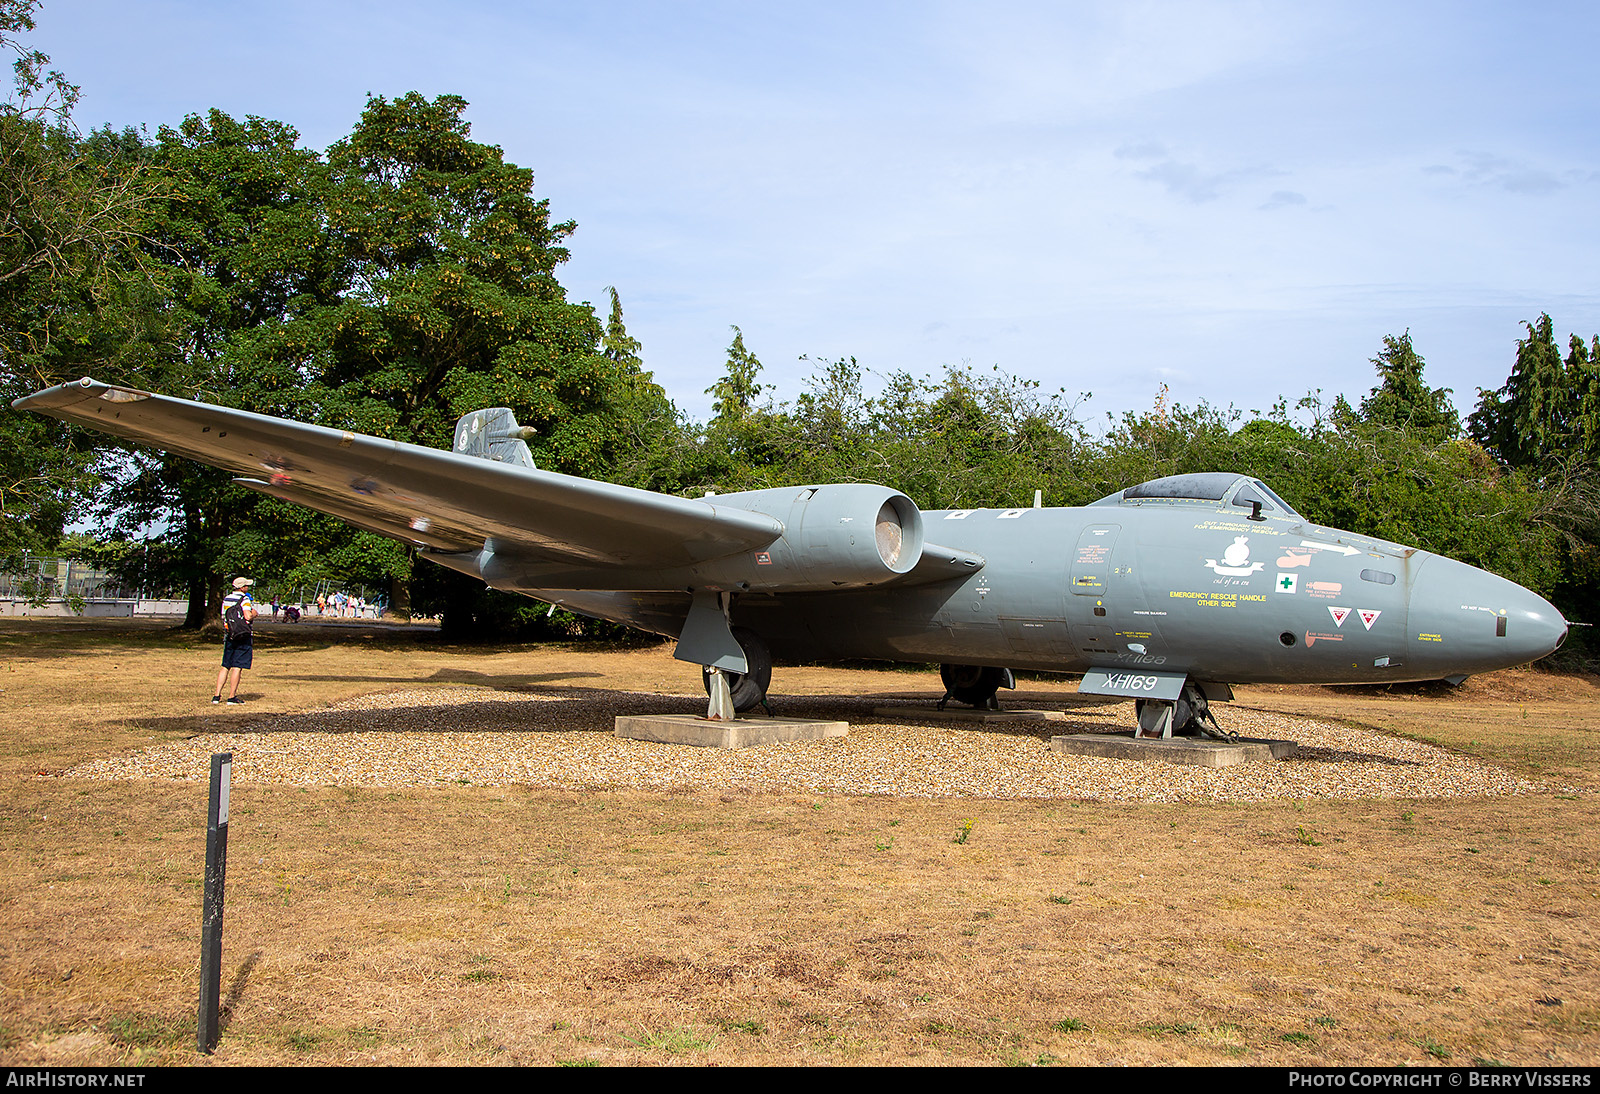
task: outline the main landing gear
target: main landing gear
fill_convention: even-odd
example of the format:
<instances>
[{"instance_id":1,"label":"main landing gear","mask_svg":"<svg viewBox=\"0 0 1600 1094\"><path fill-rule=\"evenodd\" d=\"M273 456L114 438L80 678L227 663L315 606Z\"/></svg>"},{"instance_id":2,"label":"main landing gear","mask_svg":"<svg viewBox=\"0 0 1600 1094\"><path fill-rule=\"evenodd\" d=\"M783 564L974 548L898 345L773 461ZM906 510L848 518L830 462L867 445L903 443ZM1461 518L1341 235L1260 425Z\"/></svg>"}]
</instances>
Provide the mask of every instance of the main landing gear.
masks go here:
<instances>
[{"instance_id":1,"label":"main landing gear","mask_svg":"<svg viewBox=\"0 0 1600 1094\"><path fill-rule=\"evenodd\" d=\"M772 674L772 661L769 646L754 632L744 627L732 627L732 634L744 653L749 671L743 674L723 672L729 688L735 713L743 713L765 705ZM709 696L712 689L711 670L703 669L705 687Z\"/></svg>"},{"instance_id":2,"label":"main landing gear","mask_svg":"<svg viewBox=\"0 0 1600 1094\"><path fill-rule=\"evenodd\" d=\"M1015 689L1015 679L1011 669L982 666L955 665L941 665L941 679L947 689L944 697L938 702L937 709L942 711L951 698L981 710L1000 710L995 694L1000 687Z\"/></svg>"},{"instance_id":3,"label":"main landing gear","mask_svg":"<svg viewBox=\"0 0 1600 1094\"><path fill-rule=\"evenodd\" d=\"M1141 738L1169 738L1175 735L1188 736L1205 736L1223 739L1230 739L1238 736L1222 729L1211 714L1204 690L1192 683L1186 683L1176 700L1141 699L1135 702L1138 725L1135 736Z\"/></svg>"}]
</instances>

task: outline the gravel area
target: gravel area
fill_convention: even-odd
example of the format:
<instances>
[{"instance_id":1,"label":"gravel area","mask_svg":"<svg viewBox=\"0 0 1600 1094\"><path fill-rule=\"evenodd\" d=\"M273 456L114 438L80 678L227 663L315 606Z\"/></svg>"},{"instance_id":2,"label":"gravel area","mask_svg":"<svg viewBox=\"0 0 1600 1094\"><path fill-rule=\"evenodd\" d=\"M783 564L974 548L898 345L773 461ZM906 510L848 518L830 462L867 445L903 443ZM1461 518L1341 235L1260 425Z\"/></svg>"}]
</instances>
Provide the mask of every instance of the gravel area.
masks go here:
<instances>
[{"instance_id":1,"label":"gravel area","mask_svg":"<svg viewBox=\"0 0 1600 1094\"><path fill-rule=\"evenodd\" d=\"M60 772L73 778L206 780L213 752L232 751L235 784L407 788L469 784L570 789L692 790L974 798L1187 801L1456 797L1536 792L1547 788L1447 750L1390 736L1223 704L1216 709L1221 725L1245 737L1291 739L1301 745L1295 758L1220 769L1058 755L1047 748L1052 735L1117 731L1132 726L1132 704L1069 708L1064 722L964 726L916 721L928 699L907 700L904 721L870 713L886 699L794 695L775 699L778 714L848 720L847 737L730 751L618 739L611 732L618 714L699 712L704 704L690 697L579 689L547 693L455 687L378 693L298 715L224 711L204 719L215 731ZM230 731L234 719L249 721Z\"/></svg>"}]
</instances>

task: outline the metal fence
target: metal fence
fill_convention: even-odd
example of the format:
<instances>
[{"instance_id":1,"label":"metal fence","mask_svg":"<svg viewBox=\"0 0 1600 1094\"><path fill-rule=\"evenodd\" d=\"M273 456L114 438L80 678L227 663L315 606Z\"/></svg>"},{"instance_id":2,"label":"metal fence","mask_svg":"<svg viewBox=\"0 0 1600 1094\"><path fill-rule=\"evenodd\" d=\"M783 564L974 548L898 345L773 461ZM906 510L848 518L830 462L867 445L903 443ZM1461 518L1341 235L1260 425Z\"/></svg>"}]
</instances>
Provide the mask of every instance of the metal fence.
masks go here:
<instances>
[{"instance_id":1,"label":"metal fence","mask_svg":"<svg viewBox=\"0 0 1600 1094\"><path fill-rule=\"evenodd\" d=\"M79 597L86 599L154 599L176 595L167 588L141 589L118 580L105 570L75 558L23 554L20 559L10 559L0 564L0 599L55 599Z\"/></svg>"},{"instance_id":2,"label":"metal fence","mask_svg":"<svg viewBox=\"0 0 1600 1094\"><path fill-rule=\"evenodd\" d=\"M188 601L187 589L123 582L105 570L76 558L24 554L20 558L0 559L0 602L93 601ZM381 592L358 583L343 584L323 579L314 586L285 587L262 583L251 590L260 611L274 604L299 606L309 614L378 618L387 607L387 597Z\"/></svg>"}]
</instances>

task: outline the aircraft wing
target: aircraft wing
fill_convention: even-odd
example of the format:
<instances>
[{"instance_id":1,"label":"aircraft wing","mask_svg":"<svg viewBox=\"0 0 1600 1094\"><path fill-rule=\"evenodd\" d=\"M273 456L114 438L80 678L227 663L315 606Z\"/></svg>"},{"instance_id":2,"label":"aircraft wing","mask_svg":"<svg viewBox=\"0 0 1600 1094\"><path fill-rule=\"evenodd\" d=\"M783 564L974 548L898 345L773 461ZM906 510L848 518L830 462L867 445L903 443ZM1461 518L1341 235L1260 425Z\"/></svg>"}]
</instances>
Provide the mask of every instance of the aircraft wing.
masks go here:
<instances>
[{"instance_id":1,"label":"aircraft wing","mask_svg":"<svg viewBox=\"0 0 1600 1094\"><path fill-rule=\"evenodd\" d=\"M767 546L784 533L782 522L764 514L323 427L84 379L19 398L11 405L145 444L234 472L240 485L334 515L352 525L442 552L477 552L489 538L523 556L600 570L681 567Z\"/></svg>"}]
</instances>

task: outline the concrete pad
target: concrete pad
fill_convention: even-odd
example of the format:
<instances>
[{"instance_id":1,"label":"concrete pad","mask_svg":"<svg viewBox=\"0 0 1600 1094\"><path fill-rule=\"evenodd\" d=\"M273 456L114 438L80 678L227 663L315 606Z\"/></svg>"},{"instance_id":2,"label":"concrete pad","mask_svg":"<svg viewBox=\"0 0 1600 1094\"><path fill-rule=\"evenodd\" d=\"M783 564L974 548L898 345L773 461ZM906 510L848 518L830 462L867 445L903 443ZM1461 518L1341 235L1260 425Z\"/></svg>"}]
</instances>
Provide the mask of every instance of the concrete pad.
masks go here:
<instances>
[{"instance_id":1,"label":"concrete pad","mask_svg":"<svg viewBox=\"0 0 1600 1094\"><path fill-rule=\"evenodd\" d=\"M738 717L731 721L712 721L701 716L684 714L680 715L641 715L616 717L614 735L625 738L704 747L743 748L847 735L847 722L768 717Z\"/></svg>"},{"instance_id":2,"label":"concrete pad","mask_svg":"<svg viewBox=\"0 0 1600 1094\"><path fill-rule=\"evenodd\" d=\"M1051 710L1008 710L992 711L973 709L948 709L941 711L935 708L896 706L873 708L873 714L880 716L919 720L961 722L989 724L1011 722L1060 721L1066 717L1063 712Z\"/></svg>"},{"instance_id":3,"label":"concrete pad","mask_svg":"<svg viewBox=\"0 0 1600 1094\"><path fill-rule=\"evenodd\" d=\"M1197 738L1135 738L1130 735L1082 734L1051 737L1050 749L1063 754L1216 767L1227 767L1245 763L1287 758L1297 750L1297 743L1292 741L1242 738L1232 741Z\"/></svg>"}]
</instances>

